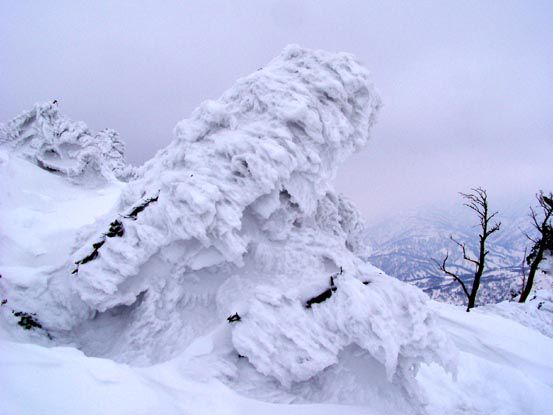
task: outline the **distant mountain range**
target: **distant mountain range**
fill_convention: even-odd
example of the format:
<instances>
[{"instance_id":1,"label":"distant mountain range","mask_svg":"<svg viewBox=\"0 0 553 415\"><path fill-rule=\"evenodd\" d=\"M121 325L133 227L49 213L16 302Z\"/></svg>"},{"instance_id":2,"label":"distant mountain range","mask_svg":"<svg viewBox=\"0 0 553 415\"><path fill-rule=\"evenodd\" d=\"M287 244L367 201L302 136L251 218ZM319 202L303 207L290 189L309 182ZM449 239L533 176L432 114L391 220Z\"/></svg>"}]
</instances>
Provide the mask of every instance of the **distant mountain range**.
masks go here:
<instances>
[{"instance_id":1,"label":"distant mountain range","mask_svg":"<svg viewBox=\"0 0 553 415\"><path fill-rule=\"evenodd\" d=\"M466 243L468 253L475 257L477 253L478 235L477 218L467 209L453 209L448 211L422 210L367 225L365 237L368 246L367 257L370 262L390 275L407 282L415 284L436 300L454 304L464 304L466 300L459 283L441 272L436 261L442 261L448 251L450 269L455 272L471 287L474 267L463 259L461 250L450 238L451 234L456 240ZM486 263L487 267L478 293L477 304L495 303L511 298L511 288L520 286L525 246L529 243L522 231L528 231L530 224L526 209L522 207L514 212L500 217L502 224L499 232L490 237L488 246L490 253Z\"/></svg>"}]
</instances>

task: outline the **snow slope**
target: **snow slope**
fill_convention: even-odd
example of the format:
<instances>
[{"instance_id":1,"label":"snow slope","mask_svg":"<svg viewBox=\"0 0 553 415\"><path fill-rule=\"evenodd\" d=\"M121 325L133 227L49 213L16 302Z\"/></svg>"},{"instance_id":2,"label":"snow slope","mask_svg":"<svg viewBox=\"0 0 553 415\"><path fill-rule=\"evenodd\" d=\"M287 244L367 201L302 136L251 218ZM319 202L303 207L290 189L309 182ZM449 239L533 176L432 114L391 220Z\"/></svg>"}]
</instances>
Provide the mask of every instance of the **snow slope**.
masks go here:
<instances>
[{"instance_id":1,"label":"snow slope","mask_svg":"<svg viewBox=\"0 0 553 415\"><path fill-rule=\"evenodd\" d=\"M460 351L457 381L453 381L434 365L424 366L419 373L418 379L427 391L429 401L428 412L434 414L546 414L550 412L553 404L553 339L507 318L502 317L483 307L467 313L460 307L434 302L433 307L440 317L442 324ZM504 303L504 307L510 309L513 314L520 313L525 306L517 303ZM530 325L535 316L526 316L526 325Z\"/></svg>"},{"instance_id":2,"label":"snow slope","mask_svg":"<svg viewBox=\"0 0 553 415\"><path fill-rule=\"evenodd\" d=\"M163 413L168 414L279 414L285 412L291 414L403 414L403 411L381 410L382 401L388 397L384 395L375 396L372 405L305 404L269 403L245 397L209 375L210 371L217 370L214 363L204 360L199 364L193 362L212 351L216 340L212 337L199 339L179 357L165 363L143 368L138 368L104 359L88 357L76 349L60 347L47 348L36 345L0 341L0 385L1 414L103 414L110 415ZM426 414L451 414L540 415L549 413L553 402L553 339L498 315L480 313L480 309L467 314L462 307L433 303L442 325L460 349L459 364L456 379L438 366L423 364L417 378L424 397ZM364 389L362 382L350 385L349 393ZM331 402L340 400L329 394L327 400ZM514 312L519 304L509 303ZM343 377L339 382L348 382Z\"/></svg>"},{"instance_id":3,"label":"snow slope","mask_svg":"<svg viewBox=\"0 0 553 415\"><path fill-rule=\"evenodd\" d=\"M0 149L0 187L3 196L0 201L0 300L7 302L0 307L1 316L14 337L28 340L28 336L15 323L11 310L18 312L34 313L42 311L45 304L53 302L55 297L62 302L71 302L71 281L56 281L55 276L65 266L68 257L74 249L75 237L77 230L91 225L113 208L125 184L117 181L99 183L91 188L69 181L63 176L52 173L38 167L15 154ZM35 340L40 342L46 334L45 330L31 335Z\"/></svg>"},{"instance_id":4,"label":"snow slope","mask_svg":"<svg viewBox=\"0 0 553 415\"><path fill-rule=\"evenodd\" d=\"M183 376L177 365L165 364L140 369L104 359L86 357L79 350L68 348L46 348L34 345L0 342L0 360L3 369L0 374L2 404L0 411L1 415L38 414L70 414L95 415L100 413L105 415L188 414L282 414L283 406L250 399L241 396L216 380L199 380ZM302 405L286 405L286 413L301 415L312 413L326 415L343 414L343 405L326 405L306 404ZM348 406L347 411L351 415L376 413L363 407Z\"/></svg>"}]
</instances>

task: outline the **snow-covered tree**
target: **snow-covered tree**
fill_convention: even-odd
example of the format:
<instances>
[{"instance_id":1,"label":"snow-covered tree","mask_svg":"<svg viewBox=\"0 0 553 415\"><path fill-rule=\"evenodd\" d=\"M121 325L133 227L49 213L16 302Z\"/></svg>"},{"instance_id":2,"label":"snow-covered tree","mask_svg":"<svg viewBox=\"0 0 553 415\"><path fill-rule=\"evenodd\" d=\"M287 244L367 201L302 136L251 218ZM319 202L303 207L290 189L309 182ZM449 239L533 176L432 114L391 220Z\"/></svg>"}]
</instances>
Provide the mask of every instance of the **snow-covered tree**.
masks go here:
<instances>
[{"instance_id":1,"label":"snow-covered tree","mask_svg":"<svg viewBox=\"0 0 553 415\"><path fill-rule=\"evenodd\" d=\"M315 51L291 45L262 69L240 80L217 100L205 101L188 119L176 124L174 140L139 169L136 179L126 184L117 203L107 214L80 230L67 261L48 270L48 289L31 286L25 291L7 278L1 281L14 307L38 312L41 325L59 342L70 342L89 354L142 365L173 359L199 339L210 339L212 351L202 358L215 361L216 375L233 388L307 401L322 400L327 389L349 403L367 402L384 391L395 398L388 403L415 413L422 405L416 382L417 369L425 361L452 368L456 356L434 319L423 293L386 275L362 259L359 235L364 227L354 206L334 191L332 183L339 164L366 144L381 102L365 70L350 54Z\"/></svg>"},{"instance_id":2,"label":"snow-covered tree","mask_svg":"<svg viewBox=\"0 0 553 415\"><path fill-rule=\"evenodd\" d=\"M530 207L530 217L534 228L537 232L537 236L527 236L532 243L530 251L526 258L526 262L529 267L528 276L524 279L524 283L521 295L519 301L522 303L526 301L532 290L534 284L534 280L542 262L548 254L553 255L553 227L551 221L553 214L553 193L545 194L541 190L536 196L539 205L538 209Z\"/></svg>"},{"instance_id":3,"label":"snow-covered tree","mask_svg":"<svg viewBox=\"0 0 553 415\"><path fill-rule=\"evenodd\" d=\"M91 132L84 122L71 120L60 113L57 101L34 105L32 110L24 112L4 125L0 125L0 146L27 159L45 170L75 179L94 181L98 176L107 179L130 176L126 165L124 155L124 144L115 130L108 129L95 133Z\"/></svg>"}]
</instances>

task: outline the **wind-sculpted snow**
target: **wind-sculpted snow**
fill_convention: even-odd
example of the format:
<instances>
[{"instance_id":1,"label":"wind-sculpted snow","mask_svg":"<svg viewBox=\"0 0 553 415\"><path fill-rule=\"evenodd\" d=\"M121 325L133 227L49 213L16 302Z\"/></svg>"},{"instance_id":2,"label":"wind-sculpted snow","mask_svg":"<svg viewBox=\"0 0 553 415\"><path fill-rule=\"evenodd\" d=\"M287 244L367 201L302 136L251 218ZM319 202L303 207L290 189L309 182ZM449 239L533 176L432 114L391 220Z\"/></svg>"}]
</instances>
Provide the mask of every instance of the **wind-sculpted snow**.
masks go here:
<instances>
[{"instance_id":1,"label":"wind-sculpted snow","mask_svg":"<svg viewBox=\"0 0 553 415\"><path fill-rule=\"evenodd\" d=\"M124 188L116 208L93 224L80 230L70 260L51 273L47 289L34 296L41 324L61 343L70 342L89 354L142 365L173 359L196 339L222 328L232 339L222 357L231 365L237 359L282 388L299 387L340 367L348 348L359 347L361 360L371 362L375 379L387 379L412 394L418 362L450 363L450 353L419 292L391 279L360 258L362 225L354 206L333 192L331 183L339 164L366 143L380 103L366 72L351 55L312 51L291 45L265 67L240 80L217 100L204 102L189 119L178 123L172 143L139 169L136 179ZM243 378L228 381L239 390Z\"/></svg>"},{"instance_id":2,"label":"wind-sculpted snow","mask_svg":"<svg viewBox=\"0 0 553 415\"><path fill-rule=\"evenodd\" d=\"M124 237L107 240L100 250L98 258L80 266L77 277L77 289L82 299L92 308L102 311L121 304L132 304L141 292L148 290L147 298L153 295L149 280L155 277L143 273L148 262L160 260L170 268L166 272L174 279L190 283L198 272L231 275L250 264L266 272L253 278L269 280L273 277L277 283L297 279L293 272L315 266L315 275L328 273L324 257L332 272L340 265L358 269L360 261L344 247L358 220L350 206L332 193L330 183L339 162L366 142L379 102L368 80L367 74L350 55L308 51L291 46L266 67L241 80L218 100L205 102L189 119L177 124L175 140L142 168L142 178L129 186L122 196L120 212L126 232ZM153 196L158 199L133 218L124 218L135 208ZM73 258L77 262L91 250L87 243Z\"/></svg>"},{"instance_id":3,"label":"wind-sculpted snow","mask_svg":"<svg viewBox=\"0 0 553 415\"><path fill-rule=\"evenodd\" d=\"M280 383L288 387L294 383L308 380L338 362L339 353L347 347L355 344L384 366L389 381L396 380L401 386L411 382L420 362L436 361L447 367L452 361L452 356L447 356L447 342L441 334L433 330L432 318L423 295L417 290L405 288L383 276L372 277L367 284L346 274L335 277L336 291L325 301L307 308L302 295L297 290L284 293L265 287L259 287L250 305L232 331L232 341L239 354L247 357L250 363L260 372L278 379Z\"/></svg>"},{"instance_id":4,"label":"wind-sculpted snow","mask_svg":"<svg viewBox=\"0 0 553 415\"><path fill-rule=\"evenodd\" d=\"M92 133L83 121L75 122L60 114L57 103L44 103L35 105L33 109L23 113L5 125L0 125L0 147L5 147L17 153L46 170L74 178L91 178L100 175L108 179L128 175L129 171L124 159L124 144L120 139L117 132L111 129L106 129L96 133Z\"/></svg>"}]
</instances>

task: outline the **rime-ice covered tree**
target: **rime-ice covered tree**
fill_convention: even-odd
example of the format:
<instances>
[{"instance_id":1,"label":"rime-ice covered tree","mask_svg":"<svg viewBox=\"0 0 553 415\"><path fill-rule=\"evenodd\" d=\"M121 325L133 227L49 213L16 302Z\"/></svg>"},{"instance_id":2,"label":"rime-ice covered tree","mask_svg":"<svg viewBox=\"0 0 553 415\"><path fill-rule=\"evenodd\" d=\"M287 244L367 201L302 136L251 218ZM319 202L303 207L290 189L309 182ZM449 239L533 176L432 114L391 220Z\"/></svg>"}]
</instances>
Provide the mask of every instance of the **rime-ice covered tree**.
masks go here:
<instances>
[{"instance_id":1,"label":"rime-ice covered tree","mask_svg":"<svg viewBox=\"0 0 553 415\"><path fill-rule=\"evenodd\" d=\"M0 123L0 147L25 158L45 170L63 176L74 179L83 179L90 181L92 177L103 177L108 180L115 177L127 180L133 175L132 168L126 164L124 154L125 147L117 132L111 129L95 132L91 131L84 122L71 120L60 112L57 101L36 104L31 110L22 113L4 125Z\"/></svg>"},{"instance_id":2,"label":"rime-ice covered tree","mask_svg":"<svg viewBox=\"0 0 553 415\"><path fill-rule=\"evenodd\" d=\"M551 221L553 214L553 193L545 194L541 190L536 196L540 208L530 208L530 216L533 226L537 232L537 236L533 237L529 235L526 235L533 244L528 255L526 257L526 262L529 267L528 276L524 278L522 291L519 302L524 303L527 299L533 287L535 276L547 252L553 252L553 227Z\"/></svg>"},{"instance_id":3,"label":"rime-ice covered tree","mask_svg":"<svg viewBox=\"0 0 553 415\"><path fill-rule=\"evenodd\" d=\"M178 356L200 337L227 332L209 355L225 363L221 367L235 368L232 381L247 389L252 377L240 375L242 366L274 391L290 393L292 385L298 398L306 401L323 384L331 385L334 392L355 404L385 389L409 408L419 405L416 374L420 364L433 362L450 369L455 364L455 352L437 325L421 291L388 277L363 259L361 239L363 225L353 205L335 193L332 184L338 166L366 143L381 102L365 70L352 56L289 46L266 66L241 79L218 99L204 102L189 118L176 124L174 140L140 168L136 178L123 187L120 199L110 211L79 232L64 266L57 267L48 284L51 290L35 295L35 285L25 292L8 286L10 304L21 309L40 309L40 323L60 340L76 326L97 336L92 345L83 336L82 347L90 354L142 365L161 362ZM97 329L98 314L119 320L117 337ZM352 392L350 385L359 383L357 366L376 368L370 380ZM10 146L27 143L16 128ZM356 350L353 364L348 350ZM45 137L57 144L55 134ZM351 382L341 382L347 372ZM236 354L245 357L238 363Z\"/></svg>"},{"instance_id":4,"label":"rime-ice covered tree","mask_svg":"<svg viewBox=\"0 0 553 415\"><path fill-rule=\"evenodd\" d=\"M465 201L464 205L476 213L479 221L480 232L479 234L478 253L476 257L467 252L466 244L457 240L451 235L452 241L456 243L462 251L463 259L474 266L474 274L470 291L465 283L458 274L447 268L447 262L450 257L448 252L443 260L439 265L440 270L451 277L460 284L467 299L467 312L476 305L476 298L477 294L485 268L485 262L489 251L486 247L487 239L494 233L500 229L501 222L495 222L494 219L499 213L496 211L492 213L489 208L487 192L481 188L474 188L471 193L460 193Z\"/></svg>"}]
</instances>

